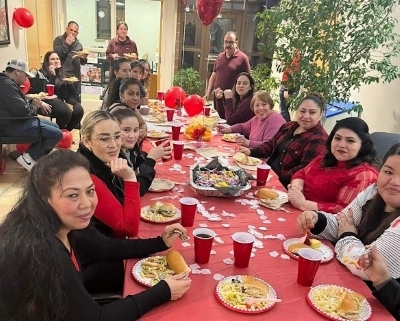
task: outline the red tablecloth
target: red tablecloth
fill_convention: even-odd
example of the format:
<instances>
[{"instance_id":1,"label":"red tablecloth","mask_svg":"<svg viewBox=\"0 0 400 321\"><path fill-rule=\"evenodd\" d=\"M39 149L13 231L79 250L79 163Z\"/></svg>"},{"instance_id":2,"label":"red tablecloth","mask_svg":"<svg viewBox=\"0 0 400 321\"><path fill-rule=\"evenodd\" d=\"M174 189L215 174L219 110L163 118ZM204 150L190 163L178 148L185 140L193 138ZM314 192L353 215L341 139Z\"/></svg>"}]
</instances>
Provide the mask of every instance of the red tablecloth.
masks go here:
<instances>
[{"instance_id":1,"label":"red tablecloth","mask_svg":"<svg viewBox=\"0 0 400 321\"><path fill-rule=\"evenodd\" d=\"M215 205L213 212L220 214L223 210L236 214L236 218L220 216L224 219L219 222L209 222L197 212L194 228L188 228L188 235L192 236L192 229L199 227L199 223L205 223L221 237L224 243L220 244L215 241L213 248L217 253L210 258L210 263L201 267L211 269L211 275L191 275L192 282L190 290L181 299L159 306L141 318L145 320L202 320L241 320L245 315L230 310L218 303L214 296L215 287L217 283L212 276L217 273L227 276L239 274L246 274L261 278L272 285L283 302L277 304L267 312L256 315L245 316L255 320L324 320L323 316L314 311L306 301L306 295L309 289L296 284L297 272L297 263L295 259L285 260L279 257L284 253L282 249L282 241L278 239L263 239L264 248L256 251L255 257L251 258L249 267L245 269L240 269L222 262L225 258L233 258L229 252L233 249L232 241L230 235L238 231L248 231L248 225L254 225L257 229L261 226L267 227L268 231L258 231L265 235L270 234L274 235L282 234L287 238L302 236L298 232L295 222L299 211L286 205L291 212L275 211L261 207L272 224L264 224L255 210L241 204L232 199L201 197L189 186L183 186L184 192L180 195L195 197L204 202L207 209ZM320 265L313 285L329 283L345 286L364 295L370 304L373 312L370 320L394 320L386 310L373 296L362 280L352 274L335 259L328 263ZM185 158L181 161L171 161L157 167L157 177L167 178L177 182L188 181L189 167L186 165L194 163L193 159ZM124 290L124 296L142 291L146 288L139 284L133 279L131 271L134 264L138 260L128 260L126 267ZM139 236L143 238L160 235L165 225L142 222L139 231ZM173 247L179 250L189 265L194 263L193 236L190 241L191 247L182 247L181 241L177 240ZM163 193L147 193L142 199L142 206L149 205L155 197L168 195L173 196L178 192L171 191ZM235 148L236 144L225 143L220 141L220 136L215 136L209 145ZM275 174L267 184L267 188L274 186L278 189L284 190ZM182 174L176 171L167 170L175 163L181 164L183 169L186 173ZM179 197L169 200L179 208ZM274 258L268 253L272 251L278 251L280 256ZM230 228L222 227L222 223L230 223ZM284 218L286 221L279 221L278 218ZM254 186L251 191L256 191Z\"/></svg>"}]
</instances>

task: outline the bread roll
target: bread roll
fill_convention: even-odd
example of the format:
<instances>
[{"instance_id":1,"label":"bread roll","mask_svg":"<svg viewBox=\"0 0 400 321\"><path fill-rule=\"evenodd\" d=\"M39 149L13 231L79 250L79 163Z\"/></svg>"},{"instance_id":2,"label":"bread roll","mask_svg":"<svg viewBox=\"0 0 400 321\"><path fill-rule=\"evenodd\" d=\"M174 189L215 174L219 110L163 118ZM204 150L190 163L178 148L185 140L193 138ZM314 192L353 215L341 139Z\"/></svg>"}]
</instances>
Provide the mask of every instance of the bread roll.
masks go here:
<instances>
[{"instance_id":1,"label":"bread roll","mask_svg":"<svg viewBox=\"0 0 400 321\"><path fill-rule=\"evenodd\" d=\"M355 293L347 293L343 299L339 307L338 312L340 316L349 320L358 320L359 318L360 311L361 307L361 303L366 299L361 294Z\"/></svg>"},{"instance_id":2,"label":"bread roll","mask_svg":"<svg viewBox=\"0 0 400 321\"><path fill-rule=\"evenodd\" d=\"M157 213L159 208L162 204L161 202L154 202L150 204L149 209L152 212Z\"/></svg>"},{"instance_id":3,"label":"bread roll","mask_svg":"<svg viewBox=\"0 0 400 321\"><path fill-rule=\"evenodd\" d=\"M249 294L251 297L256 298L264 298L268 295L269 291L269 289L268 285L261 281L249 276L242 276L242 283L244 290L245 288L245 293Z\"/></svg>"},{"instance_id":4,"label":"bread roll","mask_svg":"<svg viewBox=\"0 0 400 321\"><path fill-rule=\"evenodd\" d=\"M177 250L171 249L167 254L166 258L167 260L168 266L177 274L185 273L189 273L191 271L187 264L182 256Z\"/></svg>"},{"instance_id":5,"label":"bread roll","mask_svg":"<svg viewBox=\"0 0 400 321\"><path fill-rule=\"evenodd\" d=\"M164 203L159 207L158 212L162 215L168 217L174 216L176 211L176 209L174 205L170 203Z\"/></svg>"},{"instance_id":6,"label":"bread roll","mask_svg":"<svg viewBox=\"0 0 400 321\"><path fill-rule=\"evenodd\" d=\"M312 247L303 243L293 243L288 246L288 251L294 254L298 255L298 251L303 248L310 248Z\"/></svg>"},{"instance_id":7,"label":"bread roll","mask_svg":"<svg viewBox=\"0 0 400 321\"><path fill-rule=\"evenodd\" d=\"M262 188L258 190L257 190L256 194L255 194L258 199L267 199L271 200L278 199L279 195L276 191L271 189L266 188Z\"/></svg>"}]
</instances>

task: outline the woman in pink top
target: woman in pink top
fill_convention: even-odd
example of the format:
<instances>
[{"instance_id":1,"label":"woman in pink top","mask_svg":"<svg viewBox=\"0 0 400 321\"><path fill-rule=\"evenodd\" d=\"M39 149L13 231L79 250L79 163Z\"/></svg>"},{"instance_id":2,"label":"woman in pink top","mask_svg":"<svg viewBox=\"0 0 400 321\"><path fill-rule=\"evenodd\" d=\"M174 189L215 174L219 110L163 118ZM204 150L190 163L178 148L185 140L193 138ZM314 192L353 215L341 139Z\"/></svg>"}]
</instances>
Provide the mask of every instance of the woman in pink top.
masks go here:
<instances>
[{"instance_id":1,"label":"woman in pink top","mask_svg":"<svg viewBox=\"0 0 400 321\"><path fill-rule=\"evenodd\" d=\"M218 125L218 128L221 133L237 133L242 134L236 138L237 143L243 146L252 148L260 145L265 141L270 140L276 133L282 125L286 123L285 119L277 112L273 111L274 103L270 95L265 91L258 91L253 97L250 104L250 108L254 112L255 116L245 123L241 123L230 126L222 125Z\"/></svg>"}]
</instances>

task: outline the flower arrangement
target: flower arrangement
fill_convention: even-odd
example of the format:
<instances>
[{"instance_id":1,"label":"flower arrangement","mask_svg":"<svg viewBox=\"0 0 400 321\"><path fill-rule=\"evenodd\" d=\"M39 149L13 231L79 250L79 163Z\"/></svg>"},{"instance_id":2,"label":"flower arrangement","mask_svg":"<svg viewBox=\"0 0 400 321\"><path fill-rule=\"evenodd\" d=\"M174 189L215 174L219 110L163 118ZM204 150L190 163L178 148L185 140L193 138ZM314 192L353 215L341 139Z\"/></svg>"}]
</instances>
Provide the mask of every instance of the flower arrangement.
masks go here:
<instances>
[{"instance_id":1,"label":"flower arrangement","mask_svg":"<svg viewBox=\"0 0 400 321\"><path fill-rule=\"evenodd\" d=\"M185 130L185 134L186 138L190 140L203 141L210 141L212 134L211 130L209 127L202 125L189 125Z\"/></svg>"}]
</instances>

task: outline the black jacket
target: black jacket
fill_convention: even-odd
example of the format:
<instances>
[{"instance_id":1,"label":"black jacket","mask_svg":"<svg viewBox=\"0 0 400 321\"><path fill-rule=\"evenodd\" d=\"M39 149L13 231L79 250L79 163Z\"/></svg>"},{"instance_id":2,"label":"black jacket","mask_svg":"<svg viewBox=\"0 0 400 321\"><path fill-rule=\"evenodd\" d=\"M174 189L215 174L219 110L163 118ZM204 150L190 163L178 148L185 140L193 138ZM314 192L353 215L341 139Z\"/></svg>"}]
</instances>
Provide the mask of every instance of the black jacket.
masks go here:
<instances>
[{"instance_id":1,"label":"black jacket","mask_svg":"<svg viewBox=\"0 0 400 321\"><path fill-rule=\"evenodd\" d=\"M59 99L66 101L68 101L71 97L79 101L79 99L73 86L62 80L64 76L62 68L58 69L56 69L56 74L54 75L49 72L43 68L42 67L39 71L47 78L49 84L51 84L55 85L55 96L56 94Z\"/></svg>"},{"instance_id":2,"label":"black jacket","mask_svg":"<svg viewBox=\"0 0 400 321\"><path fill-rule=\"evenodd\" d=\"M77 38L75 42L70 45L66 42L66 32L64 34L55 38L53 44L53 49L58 55L63 65L65 76L68 77L74 76L81 80L80 66L87 64L87 59L77 58L73 59L72 57L78 52L84 50L82 45Z\"/></svg>"},{"instance_id":3,"label":"black jacket","mask_svg":"<svg viewBox=\"0 0 400 321\"><path fill-rule=\"evenodd\" d=\"M388 283L383 286L383 287L373 291L373 294L398 321L400 321L400 285L398 281L394 279L390 279Z\"/></svg>"},{"instance_id":4,"label":"black jacket","mask_svg":"<svg viewBox=\"0 0 400 321\"><path fill-rule=\"evenodd\" d=\"M171 294L168 284L164 281L159 282L158 284L144 291L113 302L105 305L100 305L94 301L84 287L82 273L77 271L74 266L70 257L70 253L60 241L60 246L57 250L61 252L65 268L62 272L65 279L66 288L64 290L67 296L66 309L66 314L62 320L101 321L131 321L139 318L148 311L157 306L170 300ZM89 257L96 261L105 260L121 260L129 258L141 258L157 252L163 251L168 249L161 237L146 239L114 239L103 236L94 229L87 228L83 230L70 232L68 236L78 262L80 261L80 256Z\"/></svg>"},{"instance_id":5,"label":"black jacket","mask_svg":"<svg viewBox=\"0 0 400 321\"><path fill-rule=\"evenodd\" d=\"M9 121L1 120L2 117L22 117L33 116L37 115L38 108L30 103L22 92L20 86L16 83L4 73L0 73L0 124L1 132L5 133L13 134L15 126L21 123L21 121Z\"/></svg>"}]
</instances>

